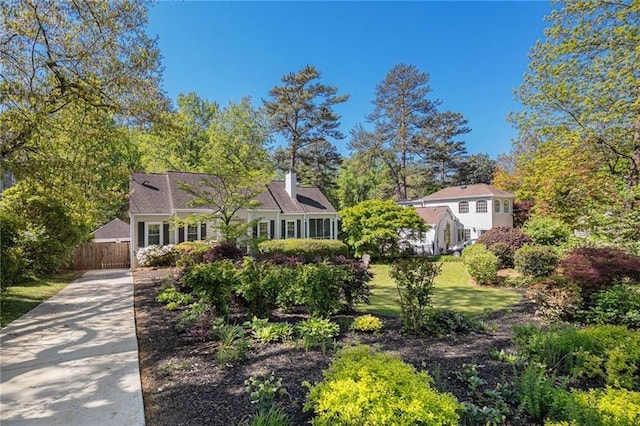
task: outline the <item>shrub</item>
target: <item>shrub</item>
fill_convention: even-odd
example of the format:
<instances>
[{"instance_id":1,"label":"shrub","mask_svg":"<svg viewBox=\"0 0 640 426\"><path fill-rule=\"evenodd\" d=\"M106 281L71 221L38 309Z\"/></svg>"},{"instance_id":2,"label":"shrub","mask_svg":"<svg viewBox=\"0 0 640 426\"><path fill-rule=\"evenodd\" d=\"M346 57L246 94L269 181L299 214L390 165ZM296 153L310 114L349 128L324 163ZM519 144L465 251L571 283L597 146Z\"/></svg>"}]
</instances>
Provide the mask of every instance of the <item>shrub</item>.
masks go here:
<instances>
[{"instance_id":1,"label":"shrub","mask_svg":"<svg viewBox=\"0 0 640 426\"><path fill-rule=\"evenodd\" d=\"M0 291L13 284L20 282L23 277L27 267L27 263L23 256L22 251L18 246L19 226L19 222L18 218L0 209Z\"/></svg>"},{"instance_id":2,"label":"shrub","mask_svg":"<svg viewBox=\"0 0 640 426\"><path fill-rule=\"evenodd\" d=\"M268 377L261 379L255 377L251 377L244 382L246 392L250 394L251 403L256 405L258 413L262 413L267 412L276 406L276 398L287 395L287 391L282 385L282 378L276 378L272 372Z\"/></svg>"},{"instance_id":3,"label":"shrub","mask_svg":"<svg viewBox=\"0 0 640 426\"><path fill-rule=\"evenodd\" d=\"M587 297L598 291L609 288L616 282L628 279L640 281L640 257L612 248L581 248L570 251L560 262L559 269L561 273L582 288L583 296Z\"/></svg>"},{"instance_id":4,"label":"shrub","mask_svg":"<svg viewBox=\"0 0 640 426\"><path fill-rule=\"evenodd\" d=\"M483 245L477 243L463 250L463 260L471 277L480 285L496 283L498 279L497 273L498 265L498 258Z\"/></svg>"},{"instance_id":5,"label":"shrub","mask_svg":"<svg viewBox=\"0 0 640 426\"><path fill-rule=\"evenodd\" d=\"M383 326L382 322L379 318L374 316L370 314L355 317L351 327L353 330L365 332L377 332L381 330Z\"/></svg>"},{"instance_id":6,"label":"shrub","mask_svg":"<svg viewBox=\"0 0 640 426\"><path fill-rule=\"evenodd\" d=\"M425 314L422 324L423 330L428 334L434 335L439 337L443 337L450 334L467 334L476 331L482 330L485 324L469 315L450 310L430 310Z\"/></svg>"},{"instance_id":7,"label":"shrub","mask_svg":"<svg viewBox=\"0 0 640 426\"><path fill-rule=\"evenodd\" d=\"M198 263L203 263L203 257L206 252L212 248L209 243L201 241L191 241L187 242L183 242L175 245L173 249L176 260L176 266L185 267Z\"/></svg>"},{"instance_id":8,"label":"shrub","mask_svg":"<svg viewBox=\"0 0 640 426\"><path fill-rule=\"evenodd\" d=\"M537 246L525 245L516 251L514 258L514 263L516 270L527 276L544 277L553 273L558 262L559 258L558 254L552 247L544 246Z\"/></svg>"},{"instance_id":9,"label":"shrub","mask_svg":"<svg viewBox=\"0 0 640 426\"><path fill-rule=\"evenodd\" d=\"M165 304L168 310L174 310L181 306L185 306L191 303L193 298L190 294L181 293L177 291L175 287L167 287L160 292L156 298L156 301Z\"/></svg>"},{"instance_id":10,"label":"shrub","mask_svg":"<svg viewBox=\"0 0 640 426\"><path fill-rule=\"evenodd\" d=\"M193 289L200 298L214 307L217 314L225 316L229 313L229 305L231 290L235 285L237 281L237 270L233 263L229 261L221 261L208 264L197 264L190 267L186 270L184 277L184 282L186 286Z\"/></svg>"},{"instance_id":11,"label":"shrub","mask_svg":"<svg viewBox=\"0 0 640 426\"><path fill-rule=\"evenodd\" d=\"M298 324L295 328L297 335L298 335L303 346L307 351L316 348L321 348L323 352L326 350L327 344L331 343L334 337L338 336L340 329L339 325L327 319L315 318L310 318Z\"/></svg>"},{"instance_id":12,"label":"shrub","mask_svg":"<svg viewBox=\"0 0 640 426\"><path fill-rule=\"evenodd\" d=\"M523 232L516 228L504 227L494 227L481 235L476 244L482 244L499 256L501 268L509 268L513 267L513 258L515 251L524 245L531 242L530 238ZM502 243L496 247L494 252L494 246L499 243Z\"/></svg>"},{"instance_id":13,"label":"shrub","mask_svg":"<svg viewBox=\"0 0 640 426\"><path fill-rule=\"evenodd\" d=\"M334 256L343 255L347 255L348 251L347 247L343 242L334 240L298 239L286 239L284 240L270 240L259 243L259 250L261 254L279 253L288 256L294 256L299 258L304 261L317 261Z\"/></svg>"},{"instance_id":14,"label":"shrub","mask_svg":"<svg viewBox=\"0 0 640 426\"><path fill-rule=\"evenodd\" d=\"M559 245L567 241L572 234L571 228L561 220L550 217L535 217L528 220L522 228L523 232L528 235L532 242L538 245L547 245L554 246Z\"/></svg>"},{"instance_id":15,"label":"shrub","mask_svg":"<svg viewBox=\"0 0 640 426\"><path fill-rule=\"evenodd\" d=\"M439 393L431 387L433 380L426 372L416 372L413 367L405 363L398 357L388 354L375 352L366 346L360 346L342 349L330 366L323 374L325 380L310 387L308 401L305 405L305 411L313 410L316 414L312 421L312 425L397 425L420 424L457 425L459 418L457 411L462 406L453 395Z\"/></svg>"},{"instance_id":16,"label":"shrub","mask_svg":"<svg viewBox=\"0 0 640 426\"><path fill-rule=\"evenodd\" d=\"M390 271L390 275L396 282L399 294L404 327L408 330L412 331L416 334L420 332L421 325L425 310L430 304L435 278L441 271L441 265L430 262L423 258L412 258L410 259L401 259L394 262L391 266Z\"/></svg>"},{"instance_id":17,"label":"shrub","mask_svg":"<svg viewBox=\"0 0 640 426\"><path fill-rule=\"evenodd\" d=\"M338 265L344 272L341 276L340 288L341 292L341 296L347 309L353 310L355 304L365 303L369 303L369 298L371 294L371 289L369 283L373 277L367 266L360 260L349 259L343 256L338 256L329 259L329 263L333 265Z\"/></svg>"},{"instance_id":18,"label":"shrub","mask_svg":"<svg viewBox=\"0 0 640 426\"><path fill-rule=\"evenodd\" d=\"M242 258L244 253L241 249L237 247L234 243L226 242L220 242L212 245L210 249L203 254L203 262L210 263L221 260L231 260L236 261Z\"/></svg>"},{"instance_id":19,"label":"shrub","mask_svg":"<svg viewBox=\"0 0 640 426\"><path fill-rule=\"evenodd\" d=\"M617 284L610 288L594 294L592 300L592 304L589 309L585 312L585 318L588 322L598 324L617 324L624 325L631 328L640 328L640 288L637 284L633 285L627 284Z\"/></svg>"},{"instance_id":20,"label":"shrub","mask_svg":"<svg viewBox=\"0 0 640 426\"><path fill-rule=\"evenodd\" d=\"M545 425L560 424L582 425L597 426L634 426L640 424L640 393L623 389L608 388L604 389L592 389L587 391L575 390L568 391L560 390L556 392L551 415L552 422L545 422Z\"/></svg>"},{"instance_id":21,"label":"shrub","mask_svg":"<svg viewBox=\"0 0 640 426\"><path fill-rule=\"evenodd\" d=\"M343 269L334 267L325 263L320 264L312 264L300 265L301 273L299 277L303 287L304 303L307 310L310 314L320 316L328 316L337 310L340 306L340 294L342 278L345 272Z\"/></svg>"},{"instance_id":22,"label":"shrub","mask_svg":"<svg viewBox=\"0 0 640 426\"><path fill-rule=\"evenodd\" d=\"M285 292L292 281L290 275L294 272L291 269L256 261L250 257L246 257L242 267L238 273L237 277L238 279L234 291L245 300L248 306L249 314L262 317L268 316L276 305L279 292ZM283 272L289 272L287 275Z\"/></svg>"},{"instance_id":23,"label":"shrub","mask_svg":"<svg viewBox=\"0 0 640 426\"><path fill-rule=\"evenodd\" d=\"M573 318L582 306L583 298L582 300L580 288L561 277L550 277L537 280L530 284L527 290L527 296L538 304L539 308L537 313L549 321L555 321Z\"/></svg>"},{"instance_id":24,"label":"shrub","mask_svg":"<svg viewBox=\"0 0 640 426\"><path fill-rule=\"evenodd\" d=\"M514 327L515 340L521 352L527 355L531 360L549 366L556 374L576 378L590 378L612 387L634 390L640 389L640 332L627 330L624 326L591 326L584 329L569 327L546 330L535 327Z\"/></svg>"},{"instance_id":25,"label":"shrub","mask_svg":"<svg viewBox=\"0 0 640 426\"><path fill-rule=\"evenodd\" d=\"M137 261L140 266L150 267L155 266L175 266L176 258L173 250L174 246L172 245L159 246L155 245L151 245L143 248L140 248L136 254Z\"/></svg>"},{"instance_id":26,"label":"shrub","mask_svg":"<svg viewBox=\"0 0 640 426\"><path fill-rule=\"evenodd\" d=\"M539 364L534 362L529 364L521 376L517 379L516 386L521 409L530 417L538 423L542 422L548 415L552 408L556 394L556 390L552 378L547 377L544 364Z\"/></svg>"},{"instance_id":27,"label":"shrub","mask_svg":"<svg viewBox=\"0 0 640 426\"><path fill-rule=\"evenodd\" d=\"M259 412L247 419L242 420L238 426L293 426L293 421L286 413L285 414L279 406L275 406L263 412Z\"/></svg>"}]
</instances>

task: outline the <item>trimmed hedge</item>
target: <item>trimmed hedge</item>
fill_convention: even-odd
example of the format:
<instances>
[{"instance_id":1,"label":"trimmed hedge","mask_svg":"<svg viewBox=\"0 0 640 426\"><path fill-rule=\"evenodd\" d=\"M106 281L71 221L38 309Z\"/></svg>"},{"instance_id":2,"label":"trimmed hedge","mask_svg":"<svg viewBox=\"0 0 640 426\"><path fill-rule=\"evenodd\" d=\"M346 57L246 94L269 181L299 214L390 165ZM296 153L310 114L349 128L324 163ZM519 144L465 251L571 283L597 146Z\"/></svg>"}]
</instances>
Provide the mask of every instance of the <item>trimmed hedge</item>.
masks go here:
<instances>
[{"instance_id":1,"label":"trimmed hedge","mask_svg":"<svg viewBox=\"0 0 640 426\"><path fill-rule=\"evenodd\" d=\"M308 401L304 407L305 411L314 411L316 415L311 421L311 425L406 425L413 424L436 425L457 425L459 421L458 411L462 406L452 394L440 393L432 388L433 379L425 372L416 372L414 368L394 355L377 352L366 346L342 348L328 370L323 373L325 380L310 387Z\"/></svg>"},{"instance_id":2,"label":"trimmed hedge","mask_svg":"<svg viewBox=\"0 0 640 426\"><path fill-rule=\"evenodd\" d=\"M498 257L486 248L484 245L477 243L466 248L463 252L463 260L471 277L479 284L492 284L498 281L497 271L498 269Z\"/></svg>"},{"instance_id":3,"label":"trimmed hedge","mask_svg":"<svg viewBox=\"0 0 640 426\"><path fill-rule=\"evenodd\" d=\"M348 252L348 248L343 242L335 240L297 239L287 239L283 240L270 240L259 243L258 247L260 254L281 254L287 256L294 256L306 261L316 261L335 256L343 255L346 256Z\"/></svg>"},{"instance_id":4,"label":"trimmed hedge","mask_svg":"<svg viewBox=\"0 0 640 426\"><path fill-rule=\"evenodd\" d=\"M514 260L515 268L524 275L536 277L542 277L551 275L554 271L559 259L557 252L552 247L546 246L535 246L525 245L515 252Z\"/></svg>"}]
</instances>

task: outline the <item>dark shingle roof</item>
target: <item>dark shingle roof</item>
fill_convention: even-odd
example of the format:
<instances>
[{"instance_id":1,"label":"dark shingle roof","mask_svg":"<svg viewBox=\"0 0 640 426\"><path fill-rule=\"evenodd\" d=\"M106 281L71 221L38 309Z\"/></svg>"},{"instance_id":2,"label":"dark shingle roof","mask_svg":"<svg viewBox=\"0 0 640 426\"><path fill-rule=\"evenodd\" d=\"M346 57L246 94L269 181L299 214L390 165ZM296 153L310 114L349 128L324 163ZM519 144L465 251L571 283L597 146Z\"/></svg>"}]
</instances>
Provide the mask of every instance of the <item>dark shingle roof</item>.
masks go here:
<instances>
[{"instance_id":1,"label":"dark shingle roof","mask_svg":"<svg viewBox=\"0 0 640 426\"><path fill-rule=\"evenodd\" d=\"M190 208L189 202L193 199L191 195L181 189L181 182L192 185L203 185L217 178L213 176L199 173L175 172L168 172L164 174L150 174L136 173L132 175L130 182L130 212L134 214L157 213L171 214L174 209L186 209ZM271 181L263 192L257 198L260 203L258 210L272 210L290 214L315 213L336 213L335 209L320 190L316 187L310 187L298 186L296 200L292 199L286 191L284 181Z\"/></svg>"},{"instance_id":2,"label":"dark shingle roof","mask_svg":"<svg viewBox=\"0 0 640 426\"><path fill-rule=\"evenodd\" d=\"M130 237L130 228L129 224L117 218L100 227L93 232L94 239L121 239Z\"/></svg>"}]
</instances>

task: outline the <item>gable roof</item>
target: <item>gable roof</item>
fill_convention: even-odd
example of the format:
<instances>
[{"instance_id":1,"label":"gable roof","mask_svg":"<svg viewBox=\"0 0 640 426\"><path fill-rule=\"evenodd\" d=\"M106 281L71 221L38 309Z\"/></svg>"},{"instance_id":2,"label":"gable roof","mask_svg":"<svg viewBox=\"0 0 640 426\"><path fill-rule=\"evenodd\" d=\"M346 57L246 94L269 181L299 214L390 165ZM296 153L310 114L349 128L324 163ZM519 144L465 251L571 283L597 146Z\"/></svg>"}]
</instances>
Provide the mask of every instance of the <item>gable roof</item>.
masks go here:
<instances>
[{"instance_id":1,"label":"gable roof","mask_svg":"<svg viewBox=\"0 0 640 426\"><path fill-rule=\"evenodd\" d=\"M432 225L437 224L449 209L447 206L440 206L436 207L419 207L415 208L418 215L424 219L425 223Z\"/></svg>"},{"instance_id":2,"label":"gable roof","mask_svg":"<svg viewBox=\"0 0 640 426\"><path fill-rule=\"evenodd\" d=\"M119 239L130 238L130 228L129 224L117 218L96 229L93 233L94 239Z\"/></svg>"},{"instance_id":3,"label":"gable roof","mask_svg":"<svg viewBox=\"0 0 640 426\"><path fill-rule=\"evenodd\" d=\"M515 198L515 194L501 190L490 185L482 183L481 184L465 185L445 188L430 195L418 200L427 202L432 201L454 200L477 197L492 197Z\"/></svg>"},{"instance_id":4,"label":"gable roof","mask_svg":"<svg viewBox=\"0 0 640 426\"><path fill-rule=\"evenodd\" d=\"M177 172L170 171L166 173L133 173L130 180L129 207L131 214L150 214L154 213L171 214L176 210L194 208L188 204L195 197L181 189L181 183L197 186L215 181L217 177L201 173ZM261 205L255 210L269 210L287 214L320 213L336 213L335 209L321 191L316 187L297 186L297 199L292 199L286 191L284 181L271 181L257 198Z\"/></svg>"}]
</instances>

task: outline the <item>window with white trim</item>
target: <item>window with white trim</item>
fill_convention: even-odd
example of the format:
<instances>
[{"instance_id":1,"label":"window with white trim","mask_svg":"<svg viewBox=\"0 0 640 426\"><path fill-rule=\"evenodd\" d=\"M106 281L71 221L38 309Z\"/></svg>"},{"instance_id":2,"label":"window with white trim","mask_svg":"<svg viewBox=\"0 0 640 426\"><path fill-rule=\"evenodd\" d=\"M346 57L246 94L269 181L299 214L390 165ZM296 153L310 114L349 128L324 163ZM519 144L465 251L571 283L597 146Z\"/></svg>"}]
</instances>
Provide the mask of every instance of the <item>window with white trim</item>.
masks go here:
<instances>
[{"instance_id":1,"label":"window with white trim","mask_svg":"<svg viewBox=\"0 0 640 426\"><path fill-rule=\"evenodd\" d=\"M296 232L296 222L294 221L286 221L286 238L295 238L297 237Z\"/></svg>"},{"instance_id":2,"label":"window with white trim","mask_svg":"<svg viewBox=\"0 0 640 426\"><path fill-rule=\"evenodd\" d=\"M509 200L504 200L503 205L503 212L506 213L510 213L510 204Z\"/></svg>"},{"instance_id":3,"label":"window with white trim","mask_svg":"<svg viewBox=\"0 0 640 426\"><path fill-rule=\"evenodd\" d=\"M186 233L187 231L186 240L189 241L195 241L199 240L199 228L198 224L189 224L190 225L187 225Z\"/></svg>"},{"instance_id":4,"label":"window with white trim","mask_svg":"<svg viewBox=\"0 0 640 426\"><path fill-rule=\"evenodd\" d=\"M309 219L309 238L316 239L331 239L331 220L328 218L323 219L319 218L317 219Z\"/></svg>"},{"instance_id":5,"label":"window with white trim","mask_svg":"<svg viewBox=\"0 0 640 426\"><path fill-rule=\"evenodd\" d=\"M270 238L269 229L269 222L265 221L262 221L258 223L258 237L263 237Z\"/></svg>"},{"instance_id":6,"label":"window with white trim","mask_svg":"<svg viewBox=\"0 0 640 426\"><path fill-rule=\"evenodd\" d=\"M484 200L480 200L476 202L476 213L487 213L487 202Z\"/></svg>"},{"instance_id":7,"label":"window with white trim","mask_svg":"<svg viewBox=\"0 0 640 426\"><path fill-rule=\"evenodd\" d=\"M147 229L146 236L147 240L145 246L154 245L161 245L161 239L162 223L147 223Z\"/></svg>"},{"instance_id":8,"label":"window with white trim","mask_svg":"<svg viewBox=\"0 0 640 426\"><path fill-rule=\"evenodd\" d=\"M470 239L471 239L471 230L469 229L464 229L464 240L466 241Z\"/></svg>"},{"instance_id":9,"label":"window with white trim","mask_svg":"<svg viewBox=\"0 0 640 426\"><path fill-rule=\"evenodd\" d=\"M493 205L494 203L494 213L500 213L501 204L500 200L494 200Z\"/></svg>"},{"instance_id":10,"label":"window with white trim","mask_svg":"<svg viewBox=\"0 0 640 426\"><path fill-rule=\"evenodd\" d=\"M458 204L458 212L461 213L469 213L469 205L468 201L460 201Z\"/></svg>"}]
</instances>

